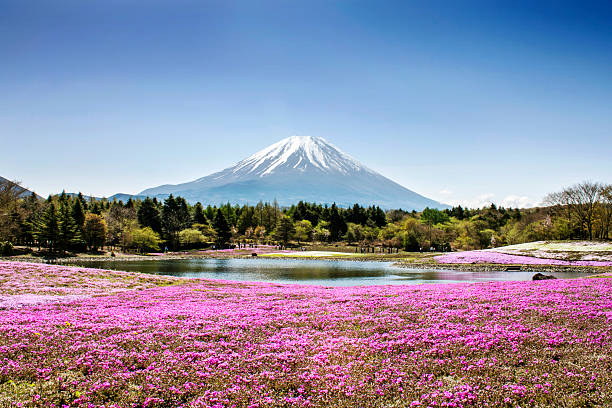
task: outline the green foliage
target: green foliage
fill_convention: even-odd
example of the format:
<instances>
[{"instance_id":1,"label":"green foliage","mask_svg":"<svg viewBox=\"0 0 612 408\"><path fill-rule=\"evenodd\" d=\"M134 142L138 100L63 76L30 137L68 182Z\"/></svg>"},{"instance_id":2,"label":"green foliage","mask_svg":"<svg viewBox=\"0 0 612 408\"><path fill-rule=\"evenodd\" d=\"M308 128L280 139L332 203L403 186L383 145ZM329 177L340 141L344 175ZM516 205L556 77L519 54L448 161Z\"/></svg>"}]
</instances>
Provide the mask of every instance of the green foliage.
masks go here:
<instances>
[{"instance_id":1,"label":"green foliage","mask_svg":"<svg viewBox=\"0 0 612 408\"><path fill-rule=\"evenodd\" d=\"M204 235L200 230L193 228L182 230L179 234L179 240L181 247L188 248L193 248L200 247L207 243L207 239Z\"/></svg>"},{"instance_id":2,"label":"green foliage","mask_svg":"<svg viewBox=\"0 0 612 408\"><path fill-rule=\"evenodd\" d=\"M193 210L193 219L192 219L194 224L206 224L208 223L208 219L206 217L204 213L204 209L201 203L197 202L194 207Z\"/></svg>"},{"instance_id":3,"label":"green foliage","mask_svg":"<svg viewBox=\"0 0 612 408\"><path fill-rule=\"evenodd\" d=\"M180 197L174 198L171 194L164 202L161 215L163 229L172 248L177 248L179 241L179 237L178 235L181 230L191 226L191 216L184 198Z\"/></svg>"},{"instance_id":4,"label":"green foliage","mask_svg":"<svg viewBox=\"0 0 612 408\"><path fill-rule=\"evenodd\" d=\"M429 225L435 225L444 223L449 221L449 216L445 213L439 210L426 207L421 214L421 220Z\"/></svg>"},{"instance_id":5,"label":"green foliage","mask_svg":"<svg viewBox=\"0 0 612 408\"><path fill-rule=\"evenodd\" d=\"M295 236L298 242L310 241L312 238L313 228L312 223L308 220L302 220L295 223Z\"/></svg>"},{"instance_id":6,"label":"green foliage","mask_svg":"<svg viewBox=\"0 0 612 408\"><path fill-rule=\"evenodd\" d=\"M83 229L83 237L89 250L95 252L102 246L103 246L106 239L107 231L106 221L99 215L92 213L86 213Z\"/></svg>"},{"instance_id":7,"label":"green foliage","mask_svg":"<svg viewBox=\"0 0 612 408\"><path fill-rule=\"evenodd\" d=\"M46 207L40 218L36 224L34 232L34 235L39 244L49 249L52 254L57 250L57 245L60 234L60 223L55 205L53 202L49 202Z\"/></svg>"},{"instance_id":8,"label":"green foliage","mask_svg":"<svg viewBox=\"0 0 612 408\"><path fill-rule=\"evenodd\" d=\"M219 207L197 203L192 206L181 197L169 196L161 205L156 198L140 200L129 199L126 203L91 199L87 202L82 194L70 196L64 193L41 200L34 195L19 197L21 188L17 183L0 183L0 238L15 245L39 246L48 248L50 253L69 250L79 250L85 244L92 251L105 244L127 248L134 246L134 235L139 228L149 228L166 240L171 248L188 245L201 245L202 240L223 246L231 241L263 243L275 238L284 243L296 238L299 243L311 241L358 243L362 245L402 248L409 251L436 249L475 249L540 240L557 240L594 237L609 240L612 221L612 186L595 183L584 183L551 195L549 207L526 209L508 209L492 205L479 209L469 209L459 206L443 211L427 208L420 213L404 211L400 209L384 211L376 206L364 207L357 203L348 208L301 202L288 208L280 208L277 203L259 202L255 206L223 204ZM279 224L285 215L291 219L294 230L290 235L282 234ZM88 215L95 215L103 218L93 219Z\"/></svg>"},{"instance_id":9,"label":"green foliage","mask_svg":"<svg viewBox=\"0 0 612 408\"><path fill-rule=\"evenodd\" d=\"M137 212L137 216L138 222L141 227L148 227L159 234L161 234L162 230L162 223L160 210L158 204L151 199L152 198L147 197L140 205Z\"/></svg>"},{"instance_id":10,"label":"green foliage","mask_svg":"<svg viewBox=\"0 0 612 408\"><path fill-rule=\"evenodd\" d=\"M59 209L58 213L59 225L59 233L57 243L57 249L63 252L69 249L70 246L79 242L80 238L79 234L78 227L73 218L70 205L67 197L64 193L60 196L59 203Z\"/></svg>"},{"instance_id":11,"label":"green foliage","mask_svg":"<svg viewBox=\"0 0 612 408\"><path fill-rule=\"evenodd\" d=\"M213 227L216 233L216 243L220 246L225 246L229 241L231 237L231 229L228 223L226 218L221 209L218 208L213 220Z\"/></svg>"},{"instance_id":12,"label":"green foliage","mask_svg":"<svg viewBox=\"0 0 612 408\"><path fill-rule=\"evenodd\" d=\"M132 232L131 237L132 245L139 249L140 252L153 251L159 251L159 245L162 241L159 235L149 227L145 227L143 228L138 228Z\"/></svg>"},{"instance_id":13,"label":"green foliage","mask_svg":"<svg viewBox=\"0 0 612 408\"><path fill-rule=\"evenodd\" d=\"M329 237L331 241L336 241L340 240L341 236L347 232L347 225L345 221L339 212L337 207L334 203L330 208L329 215L329 229L330 237Z\"/></svg>"},{"instance_id":14,"label":"green foliage","mask_svg":"<svg viewBox=\"0 0 612 408\"><path fill-rule=\"evenodd\" d=\"M320 242L328 242L330 237L329 224L327 221L320 221L316 227L314 228L313 233L314 239Z\"/></svg>"},{"instance_id":15,"label":"green foliage","mask_svg":"<svg viewBox=\"0 0 612 408\"><path fill-rule=\"evenodd\" d=\"M292 239L295 232L293 221L290 217L286 215L282 215L279 220L277 225L273 233L274 239L281 242L285 245Z\"/></svg>"},{"instance_id":16,"label":"green foliage","mask_svg":"<svg viewBox=\"0 0 612 408\"><path fill-rule=\"evenodd\" d=\"M12 243L8 241L0 241L0 255L3 256L9 256L13 255L13 248L14 248Z\"/></svg>"}]
</instances>

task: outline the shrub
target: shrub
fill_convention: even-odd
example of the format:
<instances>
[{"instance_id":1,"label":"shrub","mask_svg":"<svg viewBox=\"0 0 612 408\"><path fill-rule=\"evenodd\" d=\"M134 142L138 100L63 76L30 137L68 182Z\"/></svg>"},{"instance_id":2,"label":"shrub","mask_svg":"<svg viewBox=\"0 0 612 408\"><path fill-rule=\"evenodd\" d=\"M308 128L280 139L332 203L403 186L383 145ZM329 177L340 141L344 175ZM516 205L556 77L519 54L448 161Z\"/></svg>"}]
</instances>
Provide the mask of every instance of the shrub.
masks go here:
<instances>
[{"instance_id":1,"label":"shrub","mask_svg":"<svg viewBox=\"0 0 612 408\"><path fill-rule=\"evenodd\" d=\"M0 255L4 256L8 256L13 255L14 251L14 249L12 243L8 241L2 241L4 242L0 242Z\"/></svg>"}]
</instances>

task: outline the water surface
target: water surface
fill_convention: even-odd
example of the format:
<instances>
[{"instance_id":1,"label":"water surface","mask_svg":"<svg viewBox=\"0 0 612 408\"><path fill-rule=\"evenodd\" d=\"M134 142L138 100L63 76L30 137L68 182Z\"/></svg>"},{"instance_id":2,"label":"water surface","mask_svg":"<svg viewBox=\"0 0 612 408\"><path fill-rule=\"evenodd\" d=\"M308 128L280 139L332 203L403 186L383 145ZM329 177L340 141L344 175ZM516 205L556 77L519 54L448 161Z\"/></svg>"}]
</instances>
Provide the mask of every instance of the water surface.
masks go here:
<instances>
[{"instance_id":1,"label":"water surface","mask_svg":"<svg viewBox=\"0 0 612 408\"><path fill-rule=\"evenodd\" d=\"M219 279L237 281L255 281L262 282L308 284L330 286L384 285L499 281L529 281L536 272L532 271L506 272L502 271L476 272L453 270L420 269L410 269L398 267L389 262L369 262L336 260L268 259L175 259L173 260L138 261L84 261L77 264L82 266L194 278ZM574 278L588 275L580 272L558 272L550 274L560 278Z\"/></svg>"}]
</instances>

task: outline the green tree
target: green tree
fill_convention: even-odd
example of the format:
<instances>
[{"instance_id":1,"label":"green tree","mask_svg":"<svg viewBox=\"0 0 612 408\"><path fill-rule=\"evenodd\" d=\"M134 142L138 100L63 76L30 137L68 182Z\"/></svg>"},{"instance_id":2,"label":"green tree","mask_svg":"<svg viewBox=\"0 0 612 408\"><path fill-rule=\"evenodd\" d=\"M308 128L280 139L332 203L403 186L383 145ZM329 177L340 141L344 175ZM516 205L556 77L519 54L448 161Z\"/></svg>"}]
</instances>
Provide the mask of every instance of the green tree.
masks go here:
<instances>
[{"instance_id":1,"label":"green tree","mask_svg":"<svg viewBox=\"0 0 612 408\"><path fill-rule=\"evenodd\" d=\"M36 224L34 235L39 244L49 249L50 253L54 254L57 249L57 244L60 234L60 224L56 208L54 202L49 202L46 207L41 217Z\"/></svg>"},{"instance_id":2,"label":"green tree","mask_svg":"<svg viewBox=\"0 0 612 408\"><path fill-rule=\"evenodd\" d=\"M59 199L59 209L58 213L59 225L59 234L57 244L57 249L63 252L69 249L70 246L78 241L78 232L77 225L72 217L71 210L68 199L65 193L62 193Z\"/></svg>"},{"instance_id":3,"label":"green tree","mask_svg":"<svg viewBox=\"0 0 612 408\"><path fill-rule=\"evenodd\" d=\"M298 244L300 244L300 241L310 241L312 234L313 230L312 223L308 220L305 219L300 221L296 222L295 227L295 235L298 241Z\"/></svg>"},{"instance_id":4,"label":"green tree","mask_svg":"<svg viewBox=\"0 0 612 408\"><path fill-rule=\"evenodd\" d=\"M0 241L6 240L11 242L15 242L17 238L21 233L20 228L21 221L25 219L25 214L21 205L24 188L16 182L0 179Z\"/></svg>"},{"instance_id":5,"label":"green tree","mask_svg":"<svg viewBox=\"0 0 612 408\"><path fill-rule=\"evenodd\" d=\"M197 229L204 237L206 243L215 242L217 237L216 231L211 227L209 223L204 223L206 224L193 224L192 228Z\"/></svg>"},{"instance_id":6,"label":"green tree","mask_svg":"<svg viewBox=\"0 0 612 408\"><path fill-rule=\"evenodd\" d=\"M329 222L321 220L314 229L313 231L314 239L320 242L328 242L329 240L330 235L329 226Z\"/></svg>"},{"instance_id":7,"label":"green tree","mask_svg":"<svg viewBox=\"0 0 612 408\"><path fill-rule=\"evenodd\" d=\"M204 209L201 203L197 202L194 207L193 212L193 223L196 224L208 224L208 220L205 215L204 213Z\"/></svg>"},{"instance_id":8,"label":"green tree","mask_svg":"<svg viewBox=\"0 0 612 408\"><path fill-rule=\"evenodd\" d=\"M155 251L159 251L159 244L163 241L160 237L152 228L148 227L135 229L131 234L131 240L133 245L137 247L140 252Z\"/></svg>"},{"instance_id":9,"label":"green tree","mask_svg":"<svg viewBox=\"0 0 612 408\"><path fill-rule=\"evenodd\" d=\"M162 225L167 237L170 242L172 248L176 248L179 244L179 239L178 235L181 230L191 226L191 217L185 200L181 197L174 198L171 194L164 202L162 210Z\"/></svg>"},{"instance_id":10,"label":"green tree","mask_svg":"<svg viewBox=\"0 0 612 408\"><path fill-rule=\"evenodd\" d=\"M147 227L151 228L155 233L161 234L162 230L162 224L160 211L158 206L156 202L147 196L138 209L137 214L138 223L142 228Z\"/></svg>"},{"instance_id":11,"label":"green tree","mask_svg":"<svg viewBox=\"0 0 612 408\"><path fill-rule=\"evenodd\" d=\"M87 213L85 216L85 220L83 228L83 237L89 250L95 252L103 245L106 239L107 231L106 221L99 215L91 213Z\"/></svg>"},{"instance_id":12,"label":"green tree","mask_svg":"<svg viewBox=\"0 0 612 408\"><path fill-rule=\"evenodd\" d=\"M338 241L347 231L347 225L343 218L339 213L338 209L335 203L330 207L329 218L329 227L330 237L331 241Z\"/></svg>"},{"instance_id":13,"label":"green tree","mask_svg":"<svg viewBox=\"0 0 612 408\"><path fill-rule=\"evenodd\" d=\"M350 245L354 242L362 241L364 236L363 233L363 228L361 225L353 223L348 223L347 226L347 232L345 236L346 241Z\"/></svg>"},{"instance_id":14,"label":"green tree","mask_svg":"<svg viewBox=\"0 0 612 408\"><path fill-rule=\"evenodd\" d=\"M217 244L222 247L226 245L229 241L231 237L231 230L226 218L221 209L217 209L213 222L213 227L217 235Z\"/></svg>"},{"instance_id":15,"label":"green tree","mask_svg":"<svg viewBox=\"0 0 612 408\"><path fill-rule=\"evenodd\" d=\"M273 238L281 242L285 245L291 240L295 232L295 228L293 222L293 221L290 217L286 215L282 215L279 219L276 227L273 233Z\"/></svg>"},{"instance_id":16,"label":"green tree","mask_svg":"<svg viewBox=\"0 0 612 408\"><path fill-rule=\"evenodd\" d=\"M114 246L119 245L123 250L131 244L131 233L137 228L136 213L135 208L126 208L119 202L113 202L108 210L103 214L107 225L107 229L108 243Z\"/></svg>"},{"instance_id":17,"label":"green tree","mask_svg":"<svg viewBox=\"0 0 612 408\"><path fill-rule=\"evenodd\" d=\"M81 231L85 220L85 213L82 202L80 200L76 199L73 202L71 210L71 215L76 225L78 230Z\"/></svg>"},{"instance_id":18,"label":"green tree","mask_svg":"<svg viewBox=\"0 0 612 408\"><path fill-rule=\"evenodd\" d=\"M187 247L189 248L200 247L208 242L206 237L204 235L200 230L194 228L186 229L179 232L179 240L181 247Z\"/></svg>"}]
</instances>

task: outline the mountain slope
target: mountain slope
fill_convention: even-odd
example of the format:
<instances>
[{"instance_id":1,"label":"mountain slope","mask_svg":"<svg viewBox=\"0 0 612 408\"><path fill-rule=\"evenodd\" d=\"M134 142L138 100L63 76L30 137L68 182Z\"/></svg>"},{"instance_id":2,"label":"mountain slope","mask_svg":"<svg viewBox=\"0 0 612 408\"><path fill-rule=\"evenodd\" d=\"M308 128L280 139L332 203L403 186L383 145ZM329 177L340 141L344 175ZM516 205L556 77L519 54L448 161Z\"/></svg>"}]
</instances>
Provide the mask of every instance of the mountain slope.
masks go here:
<instances>
[{"instance_id":1,"label":"mountain slope","mask_svg":"<svg viewBox=\"0 0 612 408\"><path fill-rule=\"evenodd\" d=\"M31 195L33 192L23 187L19 186L18 190L19 192L19 196L21 197L25 197ZM9 183L11 183L11 181L5 178L0 176L0 184ZM38 199L43 199L37 194L35 194Z\"/></svg>"},{"instance_id":2,"label":"mountain slope","mask_svg":"<svg viewBox=\"0 0 612 408\"><path fill-rule=\"evenodd\" d=\"M277 199L280 205L291 205L301 200L311 202L326 203L347 206L357 203L364 205L378 205L385 208L396 208L421 210L425 207L446 208L447 206L409 190L361 164L322 138L306 136L293 136L282 140L250 156L229 168L194 181L175 185L164 185L142 191L139 195L164 197L169 194L180 195L193 202L198 201L215 203L228 202L253 204L261 200L270 201Z\"/></svg>"}]
</instances>

